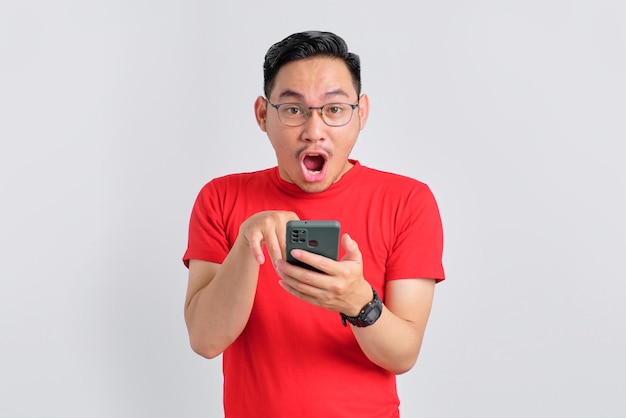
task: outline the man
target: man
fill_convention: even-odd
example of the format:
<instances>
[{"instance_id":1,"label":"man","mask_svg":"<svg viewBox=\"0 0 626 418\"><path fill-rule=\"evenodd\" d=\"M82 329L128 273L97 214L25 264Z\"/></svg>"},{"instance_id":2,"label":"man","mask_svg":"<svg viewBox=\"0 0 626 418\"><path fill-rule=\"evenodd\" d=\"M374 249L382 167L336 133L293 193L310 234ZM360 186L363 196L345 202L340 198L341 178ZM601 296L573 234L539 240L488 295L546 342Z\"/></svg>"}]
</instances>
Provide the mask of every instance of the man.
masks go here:
<instances>
[{"instance_id":1,"label":"man","mask_svg":"<svg viewBox=\"0 0 626 418\"><path fill-rule=\"evenodd\" d=\"M435 283L444 279L442 263L442 227L435 199L426 184L403 176L370 169L348 157L368 118L369 98L361 92L359 56L349 52L342 38L327 32L303 32L288 37L269 48L264 62L264 97L258 97L253 107L258 125L266 133L277 156L277 167L252 173L234 174L212 180L200 191L191 214L188 247L183 259L190 271L185 307L185 317L193 350L210 359L223 353L225 417L399 417L395 375L411 370L417 359L433 299ZM323 274L285 262L286 222L299 219L339 220L342 231L339 262L300 249L292 252L294 258L323 272Z\"/></svg>"}]
</instances>

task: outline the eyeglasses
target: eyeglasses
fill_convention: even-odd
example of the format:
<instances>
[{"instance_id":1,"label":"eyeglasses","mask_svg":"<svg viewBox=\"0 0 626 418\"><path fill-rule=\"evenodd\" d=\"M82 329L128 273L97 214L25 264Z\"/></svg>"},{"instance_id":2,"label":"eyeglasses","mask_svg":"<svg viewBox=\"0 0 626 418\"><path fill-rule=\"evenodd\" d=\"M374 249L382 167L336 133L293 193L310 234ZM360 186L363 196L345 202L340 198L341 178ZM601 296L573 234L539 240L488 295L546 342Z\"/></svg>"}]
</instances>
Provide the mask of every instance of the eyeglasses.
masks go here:
<instances>
[{"instance_id":1,"label":"eyeglasses","mask_svg":"<svg viewBox=\"0 0 626 418\"><path fill-rule=\"evenodd\" d=\"M303 125L308 120L311 115L312 110L318 110L323 121L329 126L334 127L338 127L346 125L351 121L354 111L359 105L359 103L355 104L343 103L329 103L319 107L314 107L308 106L302 103L289 103L273 104L266 97L266 101L277 110L279 120L285 125L291 127L297 127Z\"/></svg>"}]
</instances>

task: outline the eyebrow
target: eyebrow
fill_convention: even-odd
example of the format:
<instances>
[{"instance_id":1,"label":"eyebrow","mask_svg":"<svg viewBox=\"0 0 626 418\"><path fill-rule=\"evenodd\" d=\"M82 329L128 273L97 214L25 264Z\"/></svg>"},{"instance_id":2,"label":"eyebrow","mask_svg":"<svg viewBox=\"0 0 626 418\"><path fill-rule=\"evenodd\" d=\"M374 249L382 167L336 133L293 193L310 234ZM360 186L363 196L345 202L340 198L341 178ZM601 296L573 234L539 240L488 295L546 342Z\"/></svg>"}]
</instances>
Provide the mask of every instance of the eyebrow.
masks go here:
<instances>
[{"instance_id":1,"label":"eyebrow","mask_svg":"<svg viewBox=\"0 0 626 418\"><path fill-rule=\"evenodd\" d=\"M287 89L279 94L278 98L282 100L282 99L287 98L292 98L300 101L304 101L304 97L302 94L290 89ZM342 88L336 88L338 89L330 90L323 95L327 98L333 98L339 96L346 97L344 98L349 98L349 96Z\"/></svg>"}]
</instances>

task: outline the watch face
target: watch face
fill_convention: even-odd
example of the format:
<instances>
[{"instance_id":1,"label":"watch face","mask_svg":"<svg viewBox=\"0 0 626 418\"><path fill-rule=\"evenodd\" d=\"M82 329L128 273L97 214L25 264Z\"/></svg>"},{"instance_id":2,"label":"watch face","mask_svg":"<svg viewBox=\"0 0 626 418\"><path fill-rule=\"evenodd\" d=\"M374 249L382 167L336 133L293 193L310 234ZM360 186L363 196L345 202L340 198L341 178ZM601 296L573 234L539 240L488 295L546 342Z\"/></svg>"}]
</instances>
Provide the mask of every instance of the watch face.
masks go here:
<instances>
[{"instance_id":1,"label":"watch face","mask_svg":"<svg viewBox=\"0 0 626 418\"><path fill-rule=\"evenodd\" d=\"M364 320L367 324L371 324L375 322L379 317L381 313L381 307L377 305L373 305L366 313Z\"/></svg>"},{"instance_id":2,"label":"watch face","mask_svg":"<svg viewBox=\"0 0 626 418\"><path fill-rule=\"evenodd\" d=\"M366 305L357 317L350 317L345 315L341 313L342 322L345 327L347 322L353 325L359 327L366 327L371 325L375 323L379 318L382 313L383 307L382 302L375 290L372 288L374 295L374 299Z\"/></svg>"}]
</instances>

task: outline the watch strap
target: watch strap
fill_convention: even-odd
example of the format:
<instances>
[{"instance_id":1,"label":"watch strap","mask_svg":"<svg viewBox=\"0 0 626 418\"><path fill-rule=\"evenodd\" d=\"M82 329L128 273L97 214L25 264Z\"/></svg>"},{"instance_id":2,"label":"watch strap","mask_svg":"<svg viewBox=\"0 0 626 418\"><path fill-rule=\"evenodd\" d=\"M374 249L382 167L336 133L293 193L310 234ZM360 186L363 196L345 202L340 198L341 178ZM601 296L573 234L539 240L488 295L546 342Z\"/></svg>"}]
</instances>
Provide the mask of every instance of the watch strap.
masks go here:
<instances>
[{"instance_id":1,"label":"watch strap","mask_svg":"<svg viewBox=\"0 0 626 418\"><path fill-rule=\"evenodd\" d=\"M372 286L373 295L373 299L364 306L356 317L352 317L341 313L340 314L344 328L348 323L361 328L371 326L377 321L382 313L382 301L373 287Z\"/></svg>"}]
</instances>

